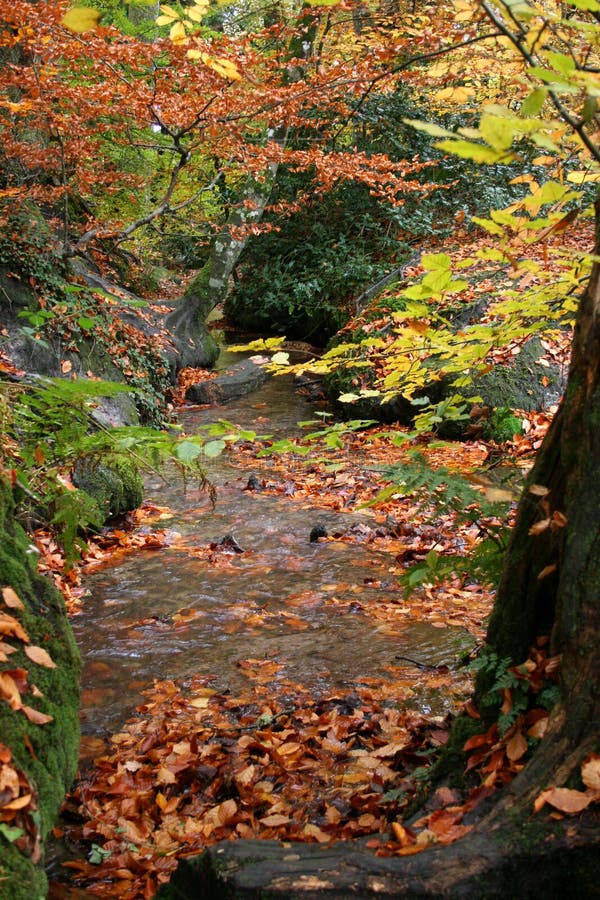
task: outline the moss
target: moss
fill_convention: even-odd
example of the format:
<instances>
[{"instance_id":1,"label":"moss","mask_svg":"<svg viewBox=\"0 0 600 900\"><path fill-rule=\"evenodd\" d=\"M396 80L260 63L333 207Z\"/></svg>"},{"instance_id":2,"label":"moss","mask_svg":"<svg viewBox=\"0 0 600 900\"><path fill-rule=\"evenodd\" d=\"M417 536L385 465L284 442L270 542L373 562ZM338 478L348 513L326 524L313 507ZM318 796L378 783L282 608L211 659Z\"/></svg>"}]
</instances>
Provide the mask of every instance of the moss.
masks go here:
<instances>
[{"instance_id":1,"label":"moss","mask_svg":"<svg viewBox=\"0 0 600 900\"><path fill-rule=\"evenodd\" d=\"M439 758L429 772L429 782L433 787L441 780L447 777L451 778L451 786L462 787L464 782L466 755L463 748L467 740L474 735L483 731L482 723L465 715L456 718L451 729L450 736Z\"/></svg>"},{"instance_id":2,"label":"moss","mask_svg":"<svg viewBox=\"0 0 600 900\"><path fill-rule=\"evenodd\" d=\"M129 457L113 455L109 457L88 457L77 464L74 475L75 483L93 498L97 504L103 520L120 515L139 507L143 500L143 481L139 471Z\"/></svg>"},{"instance_id":3,"label":"moss","mask_svg":"<svg viewBox=\"0 0 600 900\"><path fill-rule=\"evenodd\" d=\"M23 771L33 790L36 805L35 824L43 841L55 822L62 799L72 780L77 764L79 737L78 713L80 658L66 614L63 600L52 584L38 574L35 567L36 555L32 552L28 536L13 518L12 492L7 483L0 479L0 587L13 587L24 606L23 610L10 609L10 614L18 618L32 645L44 648L56 664L54 669L33 663L24 652L25 644L16 637L9 636L5 638L16 650L2 666L3 671L21 668L28 672L28 683L37 687L43 696L36 697L30 693L23 694L24 703L53 718L46 725L31 723L22 711L11 709L6 702L0 701L0 741L11 750L11 764ZM31 900L45 893L45 876L39 866L26 853L0 835L0 896L18 900Z\"/></svg>"},{"instance_id":4,"label":"moss","mask_svg":"<svg viewBox=\"0 0 600 900\"><path fill-rule=\"evenodd\" d=\"M517 418L509 407L498 407L492 411L489 419L485 423L483 435L485 438L494 440L498 443L503 443L512 440L515 434L523 434L522 420Z\"/></svg>"}]
</instances>

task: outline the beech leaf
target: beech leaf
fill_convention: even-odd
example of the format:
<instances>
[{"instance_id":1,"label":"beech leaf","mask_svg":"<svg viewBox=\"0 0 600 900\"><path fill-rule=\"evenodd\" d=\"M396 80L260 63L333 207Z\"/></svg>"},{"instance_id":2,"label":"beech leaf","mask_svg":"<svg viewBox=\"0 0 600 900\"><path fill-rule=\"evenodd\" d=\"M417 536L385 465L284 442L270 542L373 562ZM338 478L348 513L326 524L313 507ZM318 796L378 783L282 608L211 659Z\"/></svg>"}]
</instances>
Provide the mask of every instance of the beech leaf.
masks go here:
<instances>
[{"instance_id":1,"label":"beech leaf","mask_svg":"<svg viewBox=\"0 0 600 900\"><path fill-rule=\"evenodd\" d=\"M2 597L7 607L15 609L24 610L25 608L24 604L14 590L9 586L2 588Z\"/></svg>"},{"instance_id":2,"label":"beech leaf","mask_svg":"<svg viewBox=\"0 0 600 900\"><path fill-rule=\"evenodd\" d=\"M52 659L46 650L38 646L33 645L25 646L25 653L31 660L37 664L47 668L56 668L56 664Z\"/></svg>"}]
</instances>

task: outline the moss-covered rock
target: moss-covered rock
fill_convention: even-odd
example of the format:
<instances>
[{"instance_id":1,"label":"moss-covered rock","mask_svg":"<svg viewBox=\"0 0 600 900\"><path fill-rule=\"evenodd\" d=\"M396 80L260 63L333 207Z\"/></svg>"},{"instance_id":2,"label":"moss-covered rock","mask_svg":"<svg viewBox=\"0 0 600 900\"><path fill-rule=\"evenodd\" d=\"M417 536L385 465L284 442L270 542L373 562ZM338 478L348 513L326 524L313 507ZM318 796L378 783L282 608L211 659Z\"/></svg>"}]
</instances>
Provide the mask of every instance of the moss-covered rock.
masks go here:
<instances>
[{"instance_id":1,"label":"moss-covered rock","mask_svg":"<svg viewBox=\"0 0 600 900\"><path fill-rule=\"evenodd\" d=\"M114 454L110 456L90 456L78 461L74 474L74 483L91 496L97 504L102 518L106 519L123 514L139 507L143 499L143 481L139 471L132 461L131 457Z\"/></svg>"},{"instance_id":2,"label":"moss-covered rock","mask_svg":"<svg viewBox=\"0 0 600 900\"><path fill-rule=\"evenodd\" d=\"M0 697L0 768L10 781L10 770L19 773L21 780L19 797L32 796L18 811L6 807L15 793L4 789L0 796L0 865L0 896L14 900L36 900L45 896L47 886L40 849L57 816L62 799L73 778L77 762L79 739L78 715L80 658L66 614L63 599L51 583L37 573L35 553L25 532L15 520L11 487L0 478L0 589L12 588L24 608L0 600L0 609L4 624L2 640L15 649L0 665L0 672L19 686L19 699L9 703L4 690ZM54 668L33 661L25 651L26 646L43 648L55 664ZM21 703L34 712L31 718L42 713L41 724L31 720L20 707Z\"/></svg>"}]
</instances>

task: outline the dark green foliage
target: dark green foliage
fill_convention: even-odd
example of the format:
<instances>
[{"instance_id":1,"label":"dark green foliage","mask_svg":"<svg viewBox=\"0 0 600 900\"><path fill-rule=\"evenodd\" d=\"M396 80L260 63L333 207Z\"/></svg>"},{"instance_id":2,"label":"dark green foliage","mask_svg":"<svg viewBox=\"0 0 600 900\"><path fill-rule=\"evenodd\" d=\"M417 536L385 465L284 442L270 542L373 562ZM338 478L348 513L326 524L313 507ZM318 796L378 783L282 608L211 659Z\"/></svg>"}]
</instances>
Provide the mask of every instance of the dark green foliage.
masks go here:
<instances>
[{"instance_id":1,"label":"dark green foliage","mask_svg":"<svg viewBox=\"0 0 600 900\"><path fill-rule=\"evenodd\" d=\"M237 270L237 281L225 307L226 315L237 328L304 339L322 347L355 311L353 302L365 286L379 279L394 267L393 256L400 251L396 240L392 240L387 214L369 197L367 189L359 185L345 184L322 199L281 223L281 231L264 234L250 240ZM286 186L280 179L278 191L283 192Z\"/></svg>"}]
</instances>

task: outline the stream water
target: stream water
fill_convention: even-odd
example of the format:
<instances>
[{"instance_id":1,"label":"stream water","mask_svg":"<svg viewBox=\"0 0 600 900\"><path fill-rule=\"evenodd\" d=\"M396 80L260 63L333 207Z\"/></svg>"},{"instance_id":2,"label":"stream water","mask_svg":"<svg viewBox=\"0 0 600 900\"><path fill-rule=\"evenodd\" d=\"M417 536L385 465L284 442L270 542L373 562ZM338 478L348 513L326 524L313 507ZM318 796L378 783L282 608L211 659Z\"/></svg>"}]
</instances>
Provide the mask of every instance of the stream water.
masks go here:
<instances>
[{"instance_id":1,"label":"stream water","mask_svg":"<svg viewBox=\"0 0 600 900\"><path fill-rule=\"evenodd\" d=\"M245 491L250 473L269 478L269 459L245 469L226 455L210 463L209 475L218 492L214 509L206 494L194 489L185 492L177 477L167 484L157 479L147 482L148 499L169 510L155 525L174 535L172 546L152 551L141 551L87 577L88 598L72 625L84 660L82 720L83 746L93 755L97 741L118 730L140 701L140 692L157 678L185 678L193 673L215 676L218 688L236 690L245 679L236 662L241 659L273 659L283 664L282 674L320 692L355 683L358 678L376 676L400 654L428 664L453 664L464 632L454 628L436 628L426 622L408 621L400 636L383 633L372 620L364 616L357 601L369 583L368 603L375 603L395 589L389 577L390 556L364 544L308 541L314 524L323 523L328 530L344 529L360 520L360 514L311 509L287 497ZM181 417L187 432L220 416L261 433L288 436L297 431L297 421L314 416L314 411L288 380L276 378L251 396L219 408L186 410ZM426 712L444 712L447 701L418 690L419 670L415 668L415 690L410 702ZM245 553L222 552L206 553L207 543L218 544L227 534L232 536ZM331 605L332 594L342 602Z\"/></svg>"}]
</instances>

